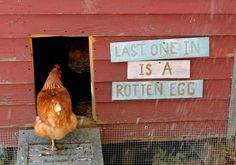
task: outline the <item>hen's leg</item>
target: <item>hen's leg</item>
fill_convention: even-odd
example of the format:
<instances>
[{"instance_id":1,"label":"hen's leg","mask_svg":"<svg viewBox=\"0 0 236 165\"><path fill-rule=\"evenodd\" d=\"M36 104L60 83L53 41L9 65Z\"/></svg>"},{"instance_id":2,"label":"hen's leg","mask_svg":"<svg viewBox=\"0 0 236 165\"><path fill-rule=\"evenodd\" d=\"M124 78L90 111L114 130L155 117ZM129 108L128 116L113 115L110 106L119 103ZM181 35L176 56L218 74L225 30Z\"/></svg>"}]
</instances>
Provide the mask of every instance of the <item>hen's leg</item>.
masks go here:
<instances>
[{"instance_id":1,"label":"hen's leg","mask_svg":"<svg viewBox=\"0 0 236 165\"><path fill-rule=\"evenodd\" d=\"M51 150L54 151L58 150L55 144L55 143L54 139L51 139L52 145L52 146Z\"/></svg>"}]
</instances>

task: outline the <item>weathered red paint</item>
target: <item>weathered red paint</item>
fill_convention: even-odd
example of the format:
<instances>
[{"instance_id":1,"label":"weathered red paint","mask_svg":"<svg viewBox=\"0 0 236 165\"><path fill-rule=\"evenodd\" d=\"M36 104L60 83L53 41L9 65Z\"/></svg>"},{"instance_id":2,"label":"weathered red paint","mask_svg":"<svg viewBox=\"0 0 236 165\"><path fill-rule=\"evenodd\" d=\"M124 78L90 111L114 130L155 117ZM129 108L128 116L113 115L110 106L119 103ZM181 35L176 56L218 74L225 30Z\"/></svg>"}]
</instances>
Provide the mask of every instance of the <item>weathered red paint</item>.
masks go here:
<instances>
[{"instance_id":1,"label":"weathered red paint","mask_svg":"<svg viewBox=\"0 0 236 165\"><path fill-rule=\"evenodd\" d=\"M140 123L163 122L179 122L192 121L223 120L227 120L229 104L228 100L203 100L205 101L197 100L187 100L181 99L183 100L167 100L145 101L134 102L132 101L112 103L97 103L96 108L97 106L97 119L103 123L101 124L109 124L130 123L134 123L138 122Z\"/></svg>"},{"instance_id":2,"label":"weathered red paint","mask_svg":"<svg viewBox=\"0 0 236 165\"><path fill-rule=\"evenodd\" d=\"M0 66L0 76L1 74L0 84L18 84L33 83L33 77L32 62L30 61L12 62L6 61L8 62L2 62Z\"/></svg>"},{"instance_id":3,"label":"weathered red paint","mask_svg":"<svg viewBox=\"0 0 236 165\"><path fill-rule=\"evenodd\" d=\"M170 0L160 1L156 2L151 0L146 0L145 3L141 0L130 0L128 5L126 1L116 0L111 1L109 0L92 0L94 1L86 0L73 0L69 1L61 0L57 0L55 4L55 0L47 0L47 3L42 3L38 1L25 0L21 1L16 0L6 1L8 0L3 0L0 5L0 14L13 14L11 13L20 14L82 14L144 14L184 14L188 13L201 14L215 14L236 13L235 6L236 2L232 0L226 0L206 1L202 0L188 1L174 1Z\"/></svg>"},{"instance_id":4,"label":"weathered red paint","mask_svg":"<svg viewBox=\"0 0 236 165\"><path fill-rule=\"evenodd\" d=\"M28 0L2 0L0 4L0 22L1 26L0 33L0 127L32 127L35 115L34 80L29 38L34 34L46 34L64 36L96 36L93 46L93 53L96 109L95 114L103 129L102 133L104 142L110 142L114 140L125 140L150 139L154 129L154 136L160 139L170 137L174 139L191 135L195 137L202 136L226 136L227 120L232 79L233 59L236 42L236 0L216 0L212 1L198 0L193 1L185 0L168 0L162 1L144 0L130 0L128 6L126 1L118 0L95 0L91 1L87 0L80 1L76 0L67 1L63 0L49 0L45 3ZM202 37L210 37L210 58L191 59L191 79L204 79L203 99L199 99L124 101L111 101L111 81L127 81L127 63L110 63L109 43L119 41L129 41L149 39L168 38ZM1 128L0 132L6 131Z\"/></svg>"},{"instance_id":5,"label":"weathered red paint","mask_svg":"<svg viewBox=\"0 0 236 165\"><path fill-rule=\"evenodd\" d=\"M0 128L6 128L23 127L32 127L35 119L35 105L29 104L30 105L24 104L22 105L3 105L1 106L0 115L0 122L1 120Z\"/></svg>"},{"instance_id":6,"label":"weathered red paint","mask_svg":"<svg viewBox=\"0 0 236 165\"><path fill-rule=\"evenodd\" d=\"M30 43L29 38L0 38L0 62L4 62L7 61L11 62L22 61L31 61L30 48Z\"/></svg>"},{"instance_id":7,"label":"weathered red paint","mask_svg":"<svg viewBox=\"0 0 236 165\"><path fill-rule=\"evenodd\" d=\"M231 80L227 79L229 80L204 80L203 93L203 98L200 99L202 100L216 100L214 99L226 100L230 99L231 85ZM111 91L112 91L111 87L111 82L103 82L101 83L95 83L95 90L96 102L113 102L115 105L115 101L112 101L111 98ZM194 103L195 102L195 98L192 102ZM134 100L133 104L137 103ZM147 103L148 105L148 102Z\"/></svg>"},{"instance_id":8,"label":"weathered red paint","mask_svg":"<svg viewBox=\"0 0 236 165\"><path fill-rule=\"evenodd\" d=\"M149 37L96 37L96 41L94 45L94 60L110 60L110 53L109 44L112 42L131 41L142 40L146 40L169 38L171 36L161 36L163 37L157 36L151 36ZM208 58L220 58L233 57L234 55L234 53L236 42L235 36L214 36L210 37L210 57ZM182 38L179 36L175 36L177 37L171 37L172 38Z\"/></svg>"},{"instance_id":9,"label":"weathered red paint","mask_svg":"<svg viewBox=\"0 0 236 165\"><path fill-rule=\"evenodd\" d=\"M172 122L154 123L132 124L120 124L106 125L102 125L102 136L103 134L102 143L113 143L122 142L130 140L139 140L141 141L146 140L150 141L150 140L154 141L158 139L159 140L174 140L203 139L209 137L224 137L226 133L227 127L227 122L223 121L207 121L201 122Z\"/></svg>"},{"instance_id":10,"label":"weathered red paint","mask_svg":"<svg viewBox=\"0 0 236 165\"><path fill-rule=\"evenodd\" d=\"M190 14L188 15L19 15L1 16L0 22L1 26L0 37L15 37L13 38L27 37L31 34L42 34L65 35L69 35L86 36L90 35L97 36L167 36L202 36L207 35L211 36L216 35L236 35L236 31L234 27L236 26L236 15L196 15Z\"/></svg>"},{"instance_id":11,"label":"weathered red paint","mask_svg":"<svg viewBox=\"0 0 236 165\"><path fill-rule=\"evenodd\" d=\"M34 86L34 84L16 84L12 83L14 84L5 84L0 85L0 106L3 105L14 105L35 104Z\"/></svg>"},{"instance_id":12,"label":"weathered red paint","mask_svg":"<svg viewBox=\"0 0 236 165\"><path fill-rule=\"evenodd\" d=\"M202 58L200 59L191 59L190 65L191 65L190 75L190 79L202 79L200 78L207 79L231 79L233 67L233 58L221 58L215 59L209 58ZM95 73L99 73L100 74L95 74L94 80L95 82L112 81L126 81L127 79L127 64L126 62L118 63L112 63L111 64L109 60L104 61L102 60L98 60L94 62L94 67ZM224 70L224 72L221 71Z\"/></svg>"},{"instance_id":13,"label":"weathered red paint","mask_svg":"<svg viewBox=\"0 0 236 165\"><path fill-rule=\"evenodd\" d=\"M94 74L95 88L97 122L103 124L117 124L119 125L137 123L148 124L152 124L154 130L157 131L160 123L167 126L170 122L176 122L181 125L184 123L194 123L205 124L211 128L213 126L207 121L214 121L218 124L222 122L227 123L229 107L229 101L231 93L232 74L234 62L233 56L236 43L235 37L231 36L216 36L210 37L210 58L199 58L189 59L191 63L190 79L203 79L204 81L203 98L197 99L177 99L126 101L111 101L111 82L116 81L129 81L127 78L127 62L115 63L111 63L110 60L109 44L112 42L127 41L132 41L159 38L166 38L164 37L151 37L95 37L96 41L94 45ZM132 134L136 134L136 132L122 130L122 126L118 129L122 135L122 137L128 137L127 132L132 132ZM177 132L182 131L183 135L188 134L187 130L174 128L172 131ZM205 132L201 134L209 135L216 130L210 129L209 132ZM226 127L220 127L216 129L222 129L222 133L225 131ZM197 129L197 125L193 124L191 129ZM112 136L108 128L107 132L110 138ZM167 134L163 136L170 137L171 136ZM145 136L146 131L142 136Z\"/></svg>"}]
</instances>

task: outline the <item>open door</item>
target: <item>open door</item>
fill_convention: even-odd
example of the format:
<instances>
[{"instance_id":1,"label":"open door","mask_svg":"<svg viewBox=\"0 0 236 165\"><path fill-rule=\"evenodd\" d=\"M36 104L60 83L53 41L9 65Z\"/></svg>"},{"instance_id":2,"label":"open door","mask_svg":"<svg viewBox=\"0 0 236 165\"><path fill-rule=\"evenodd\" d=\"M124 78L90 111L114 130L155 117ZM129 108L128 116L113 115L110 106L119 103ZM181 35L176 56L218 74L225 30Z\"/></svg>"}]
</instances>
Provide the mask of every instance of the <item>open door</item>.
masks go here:
<instances>
[{"instance_id":1,"label":"open door","mask_svg":"<svg viewBox=\"0 0 236 165\"><path fill-rule=\"evenodd\" d=\"M55 64L59 64L62 72L62 83L67 89L71 97L73 109L73 112L77 115L84 116L92 118L91 83L90 65L89 46L89 37L64 37L58 36L54 37L48 36L50 37L33 37L32 40L33 60L34 68L35 92L37 97L38 92L41 90L48 75L51 70Z\"/></svg>"}]
</instances>

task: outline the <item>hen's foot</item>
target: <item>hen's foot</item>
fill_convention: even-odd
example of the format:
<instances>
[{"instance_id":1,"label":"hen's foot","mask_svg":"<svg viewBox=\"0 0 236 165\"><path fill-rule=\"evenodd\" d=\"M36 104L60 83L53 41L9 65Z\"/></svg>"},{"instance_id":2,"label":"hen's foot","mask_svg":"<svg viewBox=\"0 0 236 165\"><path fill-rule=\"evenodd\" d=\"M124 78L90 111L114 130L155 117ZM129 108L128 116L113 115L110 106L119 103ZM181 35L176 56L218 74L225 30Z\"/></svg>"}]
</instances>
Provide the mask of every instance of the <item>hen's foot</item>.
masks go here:
<instances>
[{"instance_id":1,"label":"hen's foot","mask_svg":"<svg viewBox=\"0 0 236 165\"><path fill-rule=\"evenodd\" d=\"M55 146L52 146L51 149L51 151L57 151L59 149Z\"/></svg>"},{"instance_id":2,"label":"hen's foot","mask_svg":"<svg viewBox=\"0 0 236 165\"><path fill-rule=\"evenodd\" d=\"M51 139L52 144L51 151L57 151L58 149L55 144L55 143L54 139Z\"/></svg>"}]
</instances>

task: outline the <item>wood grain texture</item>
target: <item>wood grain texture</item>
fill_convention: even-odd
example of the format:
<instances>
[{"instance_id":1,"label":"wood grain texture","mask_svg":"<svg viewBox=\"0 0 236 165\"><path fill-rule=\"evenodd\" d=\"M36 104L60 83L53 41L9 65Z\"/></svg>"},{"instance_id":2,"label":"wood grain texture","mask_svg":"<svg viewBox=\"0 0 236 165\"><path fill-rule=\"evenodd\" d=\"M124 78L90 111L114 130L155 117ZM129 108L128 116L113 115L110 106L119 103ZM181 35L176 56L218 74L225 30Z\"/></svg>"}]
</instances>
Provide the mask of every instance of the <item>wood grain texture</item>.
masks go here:
<instances>
[{"instance_id":1,"label":"wood grain texture","mask_svg":"<svg viewBox=\"0 0 236 165\"><path fill-rule=\"evenodd\" d=\"M180 37L176 37L164 36L163 37L157 36L151 36L149 37L95 37L96 42L94 44L94 60L110 60L110 43L113 42L123 42L128 41L147 40L157 39L170 38L178 38ZM234 51L236 43L236 40L234 36L213 36L211 37L210 38L210 57L208 58L220 58L233 57L234 55Z\"/></svg>"},{"instance_id":2,"label":"wood grain texture","mask_svg":"<svg viewBox=\"0 0 236 165\"><path fill-rule=\"evenodd\" d=\"M138 14L142 13L149 14L180 14L184 13L205 14L217 14L236 13L235 7L236 3L234 0L217 0L213 1L207 0L208 1L200 0L191 1L187 0L172 0L158 1L146 0L145 3L141 0L130 0L129 2L122 0L113 0L112 3L108 0L72 0L68 1L60 0L55 1L55 0L40 1L22 0L21 1L15 0L7 1L9 0L3 0L0 4L0 14L56 14Z\"/></svg>"},{"instance_id":3,"label":"wood grain texture","mask_svg":"<svg viewBox=\"0 0 236 165\"><path fill-rule=\"evenodd\" d=\"M10 84L6 85L0 85L0 105L20 105L35 104L35 103L34 84Z\"/></svg>"},{"instance_id":4,"label":"wood grain texture","mask_svg":"<svg viewBox=\"0 0 236 165\"><path fill-rule=\"evenodd\" d=\"M216 0L212 1L200 0L191 1L187 0L167 0L158 2L151 0L132 0L128 2L121 0L97 0L73 0L69 1L61 0L48 0L47 2L27 0L1 0L0 5L0 102L0 127L31 127L35 116L32 61L30 50L29 38L36 35L83 36L96 36L93 48L94 52L94 88L96 105L93 105L96 110L97 121L101 124L105 123L109 124L116 123L115 125L102 125L103 129L102 138L104 142L131 140L158 138L163 139L169 138L178 139L191 136L195 138L207 136L219 137L226 135L227 125L227 117L231 87L231 80L233 64L233 58L236 41L235 37L236 33L236 0ZM127 68L126 63L110 64L109 43L116 41L128 41L145 39L172 38L178 37L210 37L210 58L206 59L191 60L190 79L204 79L204 99L163 100L159 101L154 100L133 102L127 101L117 102L111 102L111 81L126 81Z\"/></svg>"},{"instance_id":5,"label":"wood grain texture","mask_svg":"<svg viewBox=\"0 0 236 165\"><path fill-rule=\"evenodd\" d=\"M1 63L0 68L0 84L17 84L21 83L22 84L26 84L33 83L33 74L32 65L31 61L24 61L22 62L5 62Z\"/></svg>"},{"instance_id":6,"label":"wood grain texture","mask_svg":"<svg viewBox=\"0 0 236 165\"><path fill-rule=\"evenodd\" d=\"M12 127L23 127L27 125L32 127L35 119L36 113L35 109L35 105L14 105L10 106L0 106L1 111L0 112L0 120L1 122L0 127L4 127L4 126L9 128Z\"/></svg>"},{"instance_id":7,"label":"wood grain texture","mask_svg":"<svg viewBox=\"0 0 236 165\"><path fill-rule=\"evenodd\" d=\"M137 123L160 122L181 122L192 121L223 120L227 120L228 115L229 101L210 100L206 101L196 100L166 100L162 101L158 100L156 101L141 101L135 102L131 101L127 102L107 103L98 103L96 106L97 114L97 120L100 121L104 124L110 124L131 123Z\"/></svg>"},{"instance_id":8,"label":"wood grain texture","mask_svg":"<svg viewBox=\"0 0 236 165\"><path fill-rule=\"evenodd\" d=\"M209 58L202 58L200 59L191 59L190 62L190 79L231 79L232 75L233 67L233 58L213 58L215 59ZM127 81L127 64L126 62L120 63L111 63L111 62L107 60L103 61L101 60L97 60L95 61L94 62L94 73L95 71L94 80L95 82L99 82L118 81Z\"/></svg>"},{"instance_id":9,"label":"wood grain texture","mask_svg":"<svg viewBox=\"0 0 236 165\"><path fill-rule=\"evenodd\" d=\"M93 36L197 36L230 35L236 35L236 15L195 15L190 14L188 15L143 15L138 15L18 15L0 16L0 23L2 26L0 32L0 37L5 38L11 38L28 37L32 34L43 34L60 35Z\"/></svg>"},{"instance_id":10,"label":"wood grain texture","mask_svg":"<svg viewBox=\"0 0 236 165\"><path fill-rule=\"evenodd\" d=\"M31 58L30 45L29 38L19 38L15 39L5 38L0 38L0 62L10 61L14 62L15 61L29 61L33 60Z\"/></svg>"},{"instance_id":11,"label":"wood grain texture","mask_svg":"<svg viewBox=\"0 0 236 165\"><path fill-rule=\"evenodd\" d=\"M202 100L227 100L230 98L231 86L231 80L227 79L229 80L204 80L203 91L203 96ZM112 97L112 88L111 90L112 85L111 82L106 82L104 83L95 83L95 93L96 101L97 103L102 102L112 102L111 95ZM136 103L138 102L134 102L134 104ZM118 104L120 103L118 102L117 102ZM170 99L169 101L171 101ZM194 100L193 101L194 103Z\"/></svg>"},{"instance_id":12,"label":"wood grain texture","mask_svg":"<svg viewBox=\"0 0 236 165\"><path fill-rule=\"evenodd\" d=\"M227 127L227 121L207 121L201 122L172 122L154 123L132 124L121 124L105 125L101 125L102 129L102 143L116 143L123 142L129 140L139 140L143 141L147 140L148 141L152 140L153 141L157 140L159 141L164 140L162 141L171 140L180 140L203 139L207 137L215 137L219 138L225 136Z\"/></svg>"}]
</instances>

